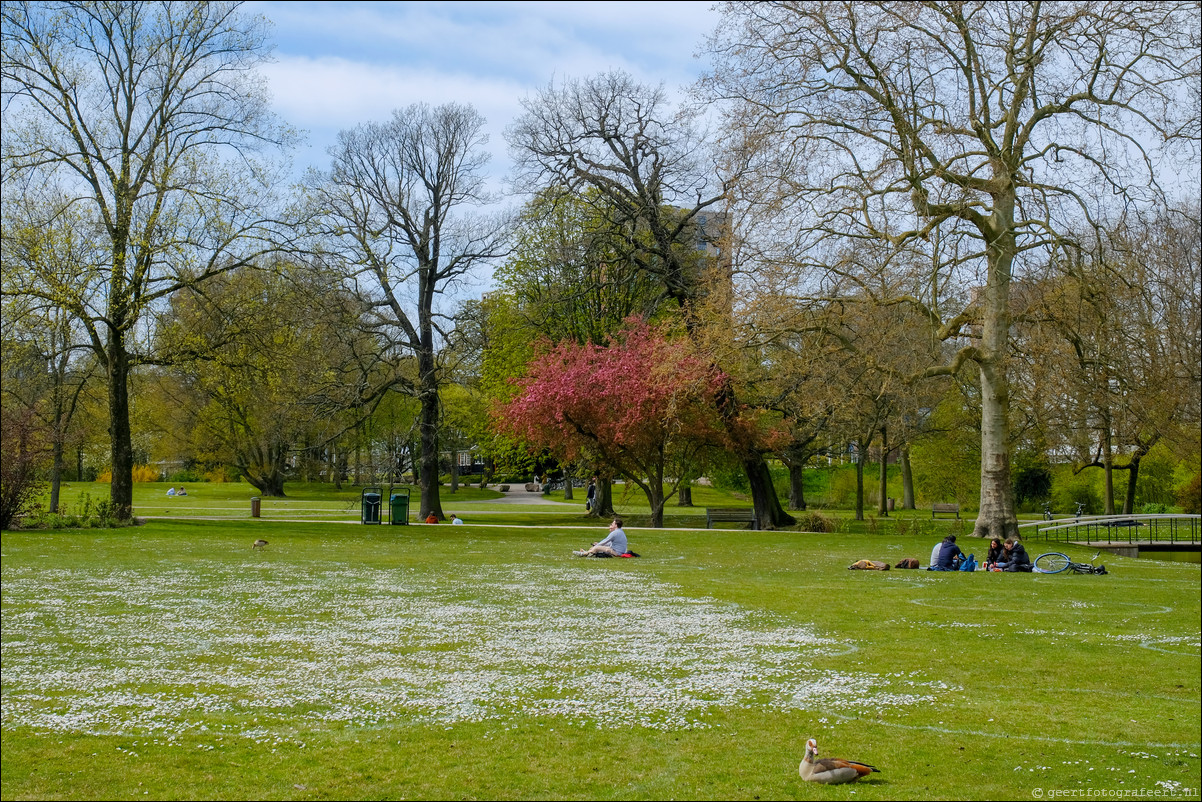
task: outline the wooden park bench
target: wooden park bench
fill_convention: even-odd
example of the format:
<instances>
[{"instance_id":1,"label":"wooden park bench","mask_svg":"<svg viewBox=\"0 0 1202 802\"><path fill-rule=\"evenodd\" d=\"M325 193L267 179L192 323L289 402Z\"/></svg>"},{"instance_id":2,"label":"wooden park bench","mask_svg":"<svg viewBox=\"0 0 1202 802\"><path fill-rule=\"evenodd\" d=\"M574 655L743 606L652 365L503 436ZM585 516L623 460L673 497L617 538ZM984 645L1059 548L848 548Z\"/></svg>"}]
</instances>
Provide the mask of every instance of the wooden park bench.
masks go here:
<instances>
[{"instance_id":1,"label":"wooden park bench","mask_svg":"<svg viewBox=\"0 0 1202 802\"><path fill-rule=\"evenodd\" d=\"M935 503L932 507L932 518L938 517L940 514L953 515L956 519L960 518L958 503Z\"/></svg>"},{"instance_id":2,"label":"wooden park bench","mask_svg":"<svg viewBox=\"0 0 1202 802\"><path fill-rule=\"evenodd\" d=\"M714 522L725 522L750 523L750 529L758 530L758 523L752 508L706 508L707 529L711 529Z\"/></svg>"}]
</instances>

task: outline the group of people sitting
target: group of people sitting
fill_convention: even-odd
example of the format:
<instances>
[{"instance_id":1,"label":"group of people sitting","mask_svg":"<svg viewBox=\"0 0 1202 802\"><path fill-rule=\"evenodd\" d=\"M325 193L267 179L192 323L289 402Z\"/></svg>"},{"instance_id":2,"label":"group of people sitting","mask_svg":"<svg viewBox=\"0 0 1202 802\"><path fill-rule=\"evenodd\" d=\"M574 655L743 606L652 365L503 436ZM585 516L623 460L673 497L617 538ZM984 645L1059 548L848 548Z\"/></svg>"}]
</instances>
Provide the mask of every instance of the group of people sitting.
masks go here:
<instances>
[{"instance_id":1,"label":"group of people sitting","mask_svg":"<svg viewBox=\"0 0 1202 802\"><path fill-rule=\"evenodd\" d=\"M956 544L956 535L950 535L933 549L928 570L941 571L976 571L979 567L987 571L1000 572L1032 572L1032 562L1022 543L1014 538L1008 538L1004 542L998 538L992 538L983 566L979 566L973 554L965 555Z\"/></svg>"},{"instance_id":2,"label":"group of people sitting","mask_svg":"<svg viewBox=\"0 0 1202 802\"><path fill-rule=\"evenodd\" d=\"M431 511L425 520L425 523L430 524L437 524L441 522L438 515ZM464 525L463 520L452 513L449 517L451 524L456 525Z\"/></svg>"}]
</instances>

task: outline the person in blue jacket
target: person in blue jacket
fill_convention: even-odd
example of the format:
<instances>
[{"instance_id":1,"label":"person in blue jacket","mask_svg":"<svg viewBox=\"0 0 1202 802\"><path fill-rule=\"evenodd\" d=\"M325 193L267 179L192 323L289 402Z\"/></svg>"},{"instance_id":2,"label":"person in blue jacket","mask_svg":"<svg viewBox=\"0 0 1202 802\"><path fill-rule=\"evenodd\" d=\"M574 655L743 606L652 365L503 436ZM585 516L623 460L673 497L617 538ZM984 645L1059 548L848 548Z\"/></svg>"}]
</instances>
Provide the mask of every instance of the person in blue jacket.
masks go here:
<instances>
[{"instance_id":1,"label":"person in blue jacket","mask_svg":"<svg viewBox=\"0 0 1202 802\"><path fill-rule=\"evenodd\" d=\"M964 554L957 545L955 535L948 535L942 542L936 562L931 566L929 570L944 571L953 571L958 570Z\"/></svg>"}]
</instances>

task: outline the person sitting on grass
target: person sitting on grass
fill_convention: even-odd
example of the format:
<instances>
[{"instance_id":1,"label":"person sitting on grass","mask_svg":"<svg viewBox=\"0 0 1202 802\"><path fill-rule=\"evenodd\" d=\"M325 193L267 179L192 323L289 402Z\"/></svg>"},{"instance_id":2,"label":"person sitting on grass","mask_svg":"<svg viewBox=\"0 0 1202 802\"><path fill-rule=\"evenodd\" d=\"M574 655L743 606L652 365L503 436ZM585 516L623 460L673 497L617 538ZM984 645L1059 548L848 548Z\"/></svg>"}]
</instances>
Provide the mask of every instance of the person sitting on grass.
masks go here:
<instances>
[{"instance_id":1,"label":"person sitting on grass","mask_svg":"<svg viewBox=\"0 0 1202 802\"><path fill-rule=\"evenodd\" d=\"M610 523L608 536L601 541L594 543L590 549L574 552L578 556L591 556L618 557L627 552L628 546L626 535L622 528L623 524L621 518L616 518Z\"/></svg>"},{"instance_id":2,"label":"person sitting on grass","mask_svg":"<svg viewBox=\"0 0 1202 802\"><path fill-rule=\"evenodd\" d=\"M993 538L990 543L984 567L988 571L992 570L1002 558L1003 552L1003 544L1001 538Z\"/></svg>"},{"instance_id":3,"label":"person sitting on grass","mask_svg":"<svg viewBox=\"0 0 1202 802\"><path fill-rule=\"evenodd\" d=\"M439 518L435 513L431 512L425 520L425 523L430 524L439 524Z\"/></svg>"},{"instance_id":4,"label":"person sitting on grass","mask_svg":"<svg viewBox=\"0 0 1202 802\"><path fill-rule=\"evenodd\" d=\"M455 514L451 514L450 517L451 523L454 525L464 525L464 521Z\"/></svg>"},{"instance_id":5,"label":"person sitting on grass","mask_svg":"<svg viewBox=\"0 0 1202 802\"><path fill-rule=\"evenodd\" d=\"M177 494L174 486L171 486L165 494L169 497L173 497Z\"/></svg>"},{"instance_id":6,"label":"person sitting on grass","mask_svg":"<svg viewBox=\"0 0 1202 802\"><path fill-rule=\"evenodd\" d=\"M1021 542L1013 538L1008 538L1004 544L1002 557L997 564L996 570L1007 572L1032 572L1032 563Z\"/></svg>"},{"instance_id":7,"label":"person sitting on grass","mask_svg":"<svg viewBox=\"0 0 1202 802\"><path fill-rule=\"evenodd\" d=\"M181 485L176 494L178 496L188 496L186 489Z\"/></svg>"},{"instance_id":8,"label":"person sitting on grass","mask_svg":"<svg viewBox=\"0 0 1202 802\"><path fill-rule=\"evenodd\" d=\"M956 544L956 535L948 535L940 545L938 556L934 563L930 566L930 570L941 571L957 571L964 558L963 553Z\"/></svg>"}]
</instances>

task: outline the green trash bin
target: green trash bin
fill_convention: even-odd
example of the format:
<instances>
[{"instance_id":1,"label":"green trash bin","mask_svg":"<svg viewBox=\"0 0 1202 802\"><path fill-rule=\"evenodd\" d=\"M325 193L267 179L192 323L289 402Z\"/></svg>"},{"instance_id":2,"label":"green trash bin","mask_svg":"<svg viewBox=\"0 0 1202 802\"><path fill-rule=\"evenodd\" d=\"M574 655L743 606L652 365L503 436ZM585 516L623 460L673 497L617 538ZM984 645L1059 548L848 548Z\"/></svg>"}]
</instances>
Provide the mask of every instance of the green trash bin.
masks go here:
<instances>
[{"instance_id":1,"label":"green trash bin","mask_svg":"<svg viewBox=\"0 0 1202 802\"><path fill-rule=\"evenodd\" d=\"M382 520L382 489L378 487L365 487L361 494L361 524L380 524Z\"/></svg>"},{"instance_id":2,"label":"green trash bin","mask_svg":"<svg viewBox=\"0 0 1202 802\"><path fill-rule=\"evenodd\" d=\"M390 525L408 525L409 495L409 490L394 491L390 498Z\"/></svg>"}]
</instances>

